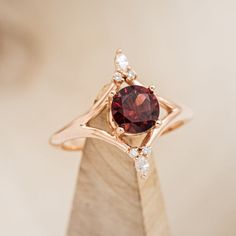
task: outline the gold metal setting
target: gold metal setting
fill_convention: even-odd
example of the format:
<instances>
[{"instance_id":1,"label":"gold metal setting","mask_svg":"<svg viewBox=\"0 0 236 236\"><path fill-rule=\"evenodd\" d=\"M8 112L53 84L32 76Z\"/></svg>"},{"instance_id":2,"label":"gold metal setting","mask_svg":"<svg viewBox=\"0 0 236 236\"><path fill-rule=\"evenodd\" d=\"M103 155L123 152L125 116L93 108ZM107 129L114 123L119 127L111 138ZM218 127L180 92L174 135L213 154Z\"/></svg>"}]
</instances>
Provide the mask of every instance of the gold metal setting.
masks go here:
<instances>
[{"instance_id":1,"label":"gold metal setting","mask_svg":"<svg viewBox=\"0 0 236 236\"><path fill-rule=\"evenodd\" d=\"M86 114L80 116L74 120L65 127L57 132L52 136L50 141L52 145L60 147L67 150L82 150L85 137L86 138L95 138L103 140L115 146L128 154L132 148L136 148L141 154L144 147L151 147L154 141L155 140L162 135L174 130L184 124L191 119L191 112L183 106L170 101L158 95L157 98L164 115L158 119L155 126L141 134L134 134L126 133L123 128L119 127L114 121L111 114L111 104L113 96L117 93L124 84L128 85L137 85L144 86L138 79L137 75L129 64L126 67L126 62L124 59L124 65L121 66L115 61L116 70L110 83L99 98L95 102ZM104 120L112 130L111 132L89 126L89 122L105 109L107 109L107 120ZM139 138L139 145L133 147L133 139ZM121 48L116 51L116 56L122 54ZM151 85L149 89L156 92L155 86ZM120 76L121 79L117 78L114 76ZM141 176L145 176L147 174L141 174ZM136 160L138 156L133 159Z\"/></svg>"}]
</instances>

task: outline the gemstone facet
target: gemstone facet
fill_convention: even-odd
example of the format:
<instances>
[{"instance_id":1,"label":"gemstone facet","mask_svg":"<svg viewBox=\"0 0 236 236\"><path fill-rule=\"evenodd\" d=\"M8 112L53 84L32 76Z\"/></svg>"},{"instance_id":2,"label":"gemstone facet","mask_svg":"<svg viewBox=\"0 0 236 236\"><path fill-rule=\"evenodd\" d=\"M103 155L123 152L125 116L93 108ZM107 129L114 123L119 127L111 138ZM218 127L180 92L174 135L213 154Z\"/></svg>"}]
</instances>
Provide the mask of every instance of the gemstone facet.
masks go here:
<instances>
[{"instance_id":1,"label":"gemstone facet","mask_svg":"<svg viewBox=\"0 0 236 236\"><path fill-rule=\"evenodd\" d=\"M159 103L156 97L151 90L142 86L135 85L131 85L123 88L119 92L114 95L111 107L111 110L114 121L116 122L118 126L124 128L125 132L134 134L141 133L146 131L155 125L158 119L160 111Z\"/></svg>"}]
</instances>

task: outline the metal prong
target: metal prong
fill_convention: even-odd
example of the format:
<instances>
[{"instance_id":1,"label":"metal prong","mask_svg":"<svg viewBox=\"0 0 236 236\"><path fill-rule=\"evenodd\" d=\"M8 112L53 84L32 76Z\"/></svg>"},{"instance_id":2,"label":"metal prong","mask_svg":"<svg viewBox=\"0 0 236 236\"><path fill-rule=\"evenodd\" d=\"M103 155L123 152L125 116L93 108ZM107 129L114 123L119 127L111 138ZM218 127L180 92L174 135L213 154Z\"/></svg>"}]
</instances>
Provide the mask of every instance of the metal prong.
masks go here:
<instances>
[{"instance_id":1,"label":"metal prong","mask_svg":"<svg viewBox=\"0 0 236 236\"><path fill-rule=\"evenodd\" d=\"M150 85L149 88L153 93L155 90L155 86L154 85Z\"/></svg>"},{"instance_id":2,"label":"metal prong","mask_svg":"<svg viewBox=\"0 0 236 236\"><path fill-rule=\"evenodd\" d=\"M156 127L160 127L162 123L162 122L159 118L156 122Z\"/></svg>"},{"instance_id":3,"label":"metal prong","mask_svg":"<svg viewBox=\"0 0 236 236\"><path fill-rule=\"evenodd\" d=\"M112 90L109 95L109 98L113 98L116 93L116 91L114 90Z\"/></svg>"},{"instance_id":4,"label":"metal prong","mask_svg":"<svg viewBox=\"0 0 236 236\"><path fill-rule=\"evenodd\" d=\"M121 50L120 48L116 50L116 54L118 54L122 53L122 48Z\"/></svg>"},{"instance_id":5,"label":"metal prong","mask_svg":"<svg viewBox=\"0 0 236 236\"><path fill-rule=\"evenodd\" d=\"M123 128L122 127L118 127L116 130L117 135L120 136L121 135L125 132Z\"/></svg>"}]
</instances>

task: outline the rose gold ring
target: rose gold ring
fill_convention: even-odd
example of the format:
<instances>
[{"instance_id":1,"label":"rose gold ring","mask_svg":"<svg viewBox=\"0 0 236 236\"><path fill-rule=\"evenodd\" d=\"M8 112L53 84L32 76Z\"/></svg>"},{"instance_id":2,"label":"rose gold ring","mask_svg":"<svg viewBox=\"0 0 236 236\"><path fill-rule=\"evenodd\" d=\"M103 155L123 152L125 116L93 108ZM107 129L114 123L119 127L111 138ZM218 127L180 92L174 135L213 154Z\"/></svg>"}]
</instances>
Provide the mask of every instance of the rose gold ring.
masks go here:
<instances>
[{"instance_id":1,"label":"rose gold ring","mask_svg":"<svg viewBox=\"0 0 236 236\"><path fill-rule=\"evenodd\" d=\"M86 138L95 138L100 139L114 145L118 148L127 153L129 158L134 161L137 172L143 177L148 176L149 166L148 158L150 157L152 143L158 137L169 132L174 130L187 122L191 119L192 115L191 111L182 105L174 103L160 96L153 85L146 87L139 81L136 73L129 64L127 58L120 49L116 51L115 60L115 71L111 82L103 88L92 106L87 113L75 119L65 127L58 131L52 136L50 141L52 145L60 147L67 150L82 150ZM93 127L90 122L99 115L103 115L103 120L107 125L106 129L98 127Z\"/></svg>"}]
</instances>

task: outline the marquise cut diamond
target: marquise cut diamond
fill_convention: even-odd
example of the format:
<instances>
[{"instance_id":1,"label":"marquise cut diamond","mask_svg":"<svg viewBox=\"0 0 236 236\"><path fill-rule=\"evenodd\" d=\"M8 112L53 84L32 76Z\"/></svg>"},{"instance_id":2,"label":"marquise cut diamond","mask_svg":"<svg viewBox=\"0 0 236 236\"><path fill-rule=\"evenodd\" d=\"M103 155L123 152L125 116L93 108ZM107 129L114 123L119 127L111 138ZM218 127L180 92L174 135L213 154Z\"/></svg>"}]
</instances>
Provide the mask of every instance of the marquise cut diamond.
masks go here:
<instances>
[{"instance_id":1,"label":"marquise cut diamond","mask_svg":"<svg viewBox=\"0 0 236 236\"><path fill-rule=\"evenodd\" d=\"M150 166L148 160L143 156L139 156L135 161L135 165L137 172L139 172L141 176L147 176L148 172L149 172Z\"/></svg>"},{"instance_id":2,"label":"marquise cut diamond","mask_svg":"<svg viewBox=\"0 0 236 236\"><path fill-rule=\"evenodd\" d=\"M119 69L124 70L122 71L127 71L129 63L128 64L128 60L127 58L124 54L120 53L116 55L115 59L115 63Z\"/></svg>"}]
</instances>

